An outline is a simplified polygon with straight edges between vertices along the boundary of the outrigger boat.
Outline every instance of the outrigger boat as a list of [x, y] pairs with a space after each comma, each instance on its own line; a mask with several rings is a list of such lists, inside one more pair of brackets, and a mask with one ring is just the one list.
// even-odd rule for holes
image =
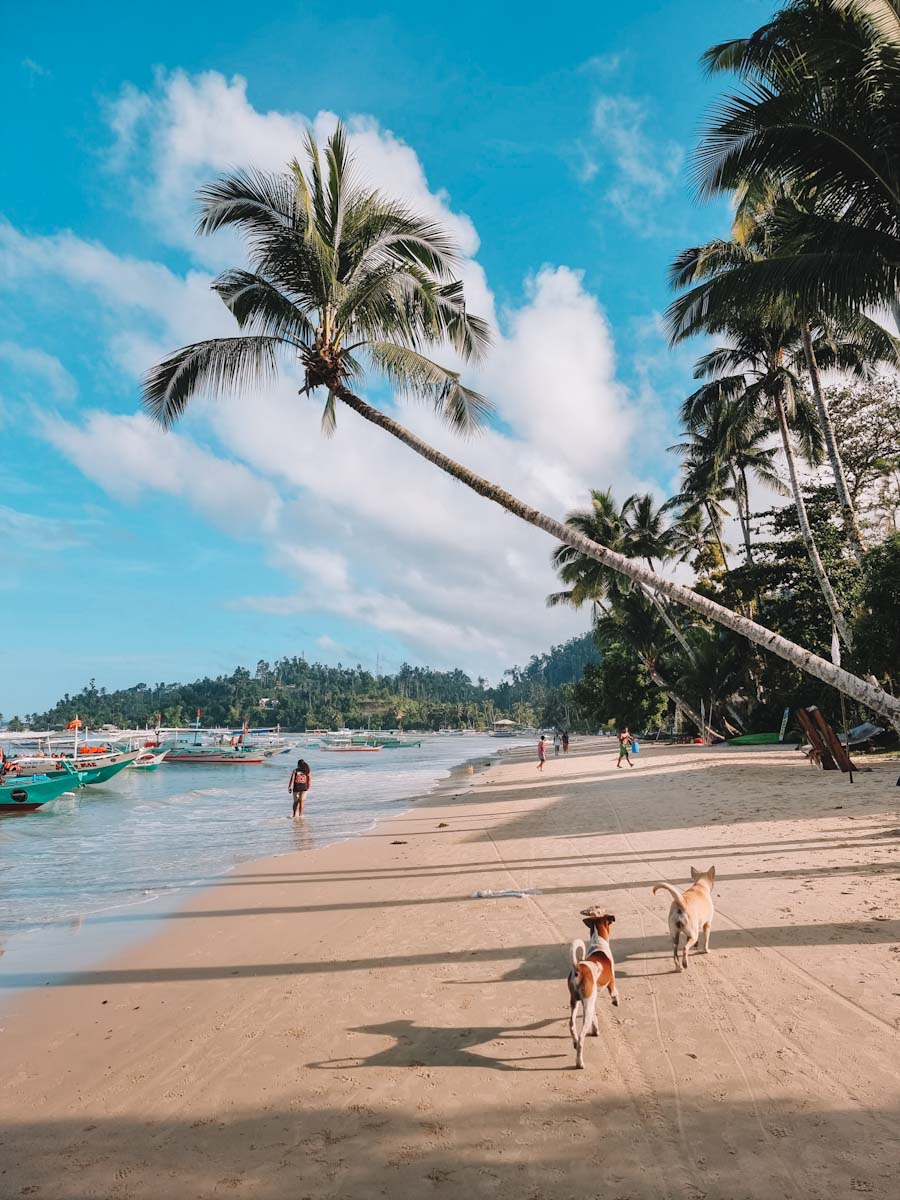
[[65, 768], [57, 778], [51, 778], [45, 774], [35, 774], [28, 776], [15, 776], [0, 783], [0, 815], [17, 815], [35, 811], [66, 793], [81, 787], [83, 782], [79, 773], [66, 763]]
[[361, 741], [355, 740], [349, 731], [342, 731], [337, 734], [333, 734], [321, 741], [319, 749], [323, 751], [332, 752], [354, 753], [365, 752], [380, 752], [382, 747], [372, 741]]
[[46, 754], [17, 756], [9, 761], [19, 774], [39, 772], [51, 779], [63, 778], [69, 771], [75, 771], [80, 775], [83, 783], [88, 785], [105, 783], [127, 767], [138, 757], [140, 751], [118, 751], [105, 746], [80, 746], [74, 754], [70, 750], [56, 751]]
[[156, 753], [151, 749], [145, 748], [139, 752], [137, 756], [131, 764], [131, 768], [135, 770], [144, 770], [149, 771], [157, 769], [160, 764], [166, 759], [168, 752], [166, 749]]
[[261, 764], [267, 755], [250, 747], [223, 745], [199, 745], [176, 745], [168, 749], [163, 760], [164, 764], [186, 765], [252, 765]]
[[[175, 733], [175, 740], [170, 743], [163, 741], [158, 735], [156, 743], [145, 744], [145, 750], [165, 751], [163, 762], [167, 765], [259, 765], [274, 752], [267, 752], [248, 743], [245, 736], [250, 732], [246, 726], [240, 734], [233, 734], [228, 741], [225, 734], [220, 731], [200, 729], [200, 712], [198, 708], [196, 724], [188, 730], [158, 731]], [[195, 737], [192, 743], [178, 741], [178, 734], [192, 731]], [[201, 732], [213, 741], [200, 741]]]

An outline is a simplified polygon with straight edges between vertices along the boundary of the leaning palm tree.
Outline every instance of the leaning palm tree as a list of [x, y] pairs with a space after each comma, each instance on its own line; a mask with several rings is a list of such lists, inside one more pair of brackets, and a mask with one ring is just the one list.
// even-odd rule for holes
[[241, 171], [201, 189], [200, 233], [232, 227], [244, 234], [253, 270], [228, 270], [212, 284], [239, 323], [241, 334], [185, 346], [149, 372], [144, 382], [144, 404], [165, 428], [178, 419], [192, 398], [203, 391], [217, 393], [273, 377], [280, 358], [298, 364], [303, 374], [302, 392], [324, 392], [324, 426], [333, 430], [339, 405], [350, 409], [480, 495], [632, 581], [650, 587], [706, 618], [729, 628], [900, 724], [900, 700], [790, 641], [676, 582], [653, 575], [646, 567], [542, 513], [425, 443], [388, 414], [357, 395], [367, 369], [405, 392], [432, 403], [452, 428], [466, 432], [476, 429], [490, 410], [482, 397], [462, 385], [458, 372], [439, 364], [433, 356], [449, 345], [463, 361], [477, 361], [489, 342], [487, 327], [466, 311], [462, 286], [454, 276], [460, 257], [444, 230], [355, 181], [343, 131], [337, 130], [322, 153], [310, 136], [304, 166], [295, 160], [283, 175]]
[[[678, 687], [665, 673], [662, 657], [665, 640], [665, 629], [657, 611], [647, 603], [647, 597], [641, 592], [633, 591], [619, 597], [615, 604], [600, 604], [601, 613], [595, 624], [595, 638], [601, 650], [612, 641], [621, 640], [634, 650], [655, 685], [677, 705], [699, 729], [703, 726], [703, 718], [688, 698], [689, 693]], [[711, 734], [719, 740], [724, 740], [724, 735], [711, 728]], [[692, 657], [685, 652], [686, 659]]]
[[[656, 507], [650, 495], [631, 495], [619, 509], [611, 490], [591, 492], [591, 509], [574, 511], [566, 518], [568, 526], [630, 558], [643, 558], [654, 577], [656, 572], [653, 560], [670, 557], [669, 543], [673, 534], [666, 522], [665, 509]], [[665, 601], [654, 588], [631, 583], [590, 557], [563, 543], [553, 553], [552, 560], [562, 582], [570, 584], [567, 590], [551, 594], [547, 599], [548, 606], [566, 603], [578, 608], [590, 600], [596, 621], [603, 599], [619, 600], [635, 587], [645, 595], [673, 636], [689, 655], [690, 648], [684, 633], [671, 613]]]

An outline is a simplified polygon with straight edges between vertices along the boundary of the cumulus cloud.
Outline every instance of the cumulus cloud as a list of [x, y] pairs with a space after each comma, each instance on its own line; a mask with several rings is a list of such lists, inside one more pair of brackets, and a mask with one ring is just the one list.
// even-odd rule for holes
[[186, 499], [204, 515], [226, 531], [238, 536], [250, 525], [262, 534], [271, 532], [276, 526], [282, 502], [272, 485], [254, 475], [244, 465], [222, 459], [197, 445], [192, 439], [179, 434], [165, 433], [141, 413], [125, 416], [96, 410], [88, 412], [77, 425], [50, 414], [42, 418], [43, 436], [87, 476], [119, 500], [134, 503], [146, 491], [157, 491]]
[[[301, 396], [299, 374], [289, 366], [272, 386], [193, 405], [192, 420], [176, 433], [163, 434], [142, 415], [90, 411], [79, 424], [45, 420], [43, 435], [87, 476], [125, 504], [154, 491], [180, 497], [222, 529], [258, 538], [267, 562], [286, 578], [284, 595], [257, 595], [248, 580], [243, 605], [275, 617], [314, 611], [389, 634], [425, 660], [489, 674], [585, 627], [586, 618], [562, 608], [546, 611], [543, 598], [557, 586], [549, 561], [551, 541], [464, 488], [350, 411], [340, 413], [337, 436], [324, 440], [319, 432], [322, 398]], [[431, 185], [414, 150], [364, 115], [346, 120], [361, 176], [453, 229], [465, 257], [463, 271], [471, 307], [496, 324], [496, 347], [472, 382], [496, 402], [500, 423], [469, 443], [452, 436], [429, 409], [394, 400], [393, 411], [425, 440], [534, 505], [558, 515], [586, 500], [589, 487], [612, 485], [624, 494], [639, 485], [628, 465], [635, 399], [618, 380], [614, 338], [602, 306], [574, 268], [544, 265], [526, 283], [524, 299], [499, 313], [477, 256], [479, 241], [471, 219], [452, 208], [451, 197]], [[335, 126], [336, 115], [260, 112], [249, 101], [245, 81], [211, 72], [193, 77], [176, 72], [160, 76], [151, 92], [126, 88], [108, 110], [114, 143], [109, 162], [112, 175], [125, 167], [137, 180], [142, 206], [163, 243], [184, 248], [192, 265], [181, 273], [158, 262], [120, 256], [69, 231], [34, 238], [0, 222], [0, 266], [8, 283], [40, 293], [49, 281], [89, 296], [102, 317], [104, 351], [122, 380], [123, 395], [133, 394], [136, 375], [167, 351], [184, 343], [233, 331], [232, 319], [209, 287], [211, 269], [243, 260], [230, 239], [202, 241], [193, 237], [193, 194], [198, 183], [237, 164], [279, 169], [298, 149], [307, 123], [321, 139]], [[656, 187], [640, 152], [617, 147], [622, 177]]]

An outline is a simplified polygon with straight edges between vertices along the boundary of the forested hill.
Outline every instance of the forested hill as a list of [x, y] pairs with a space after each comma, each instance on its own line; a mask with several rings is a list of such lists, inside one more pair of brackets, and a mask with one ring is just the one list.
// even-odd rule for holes
[[[533, 657], [526, 666], [508, 669], [498, 687], [489, 687], [484, 679], [473, 680], [461, 670], [441, 671], [404, 664], [395, 675], [375, 675], [361, 667], [329, 666], [290, 656], [271, 664], [260, 660], [253, 671], [238, 667], [231, 675], [200, 679], [190, 683], [139, 683], [130, 688], [108, 692], [91, 681], [78, 695], [66, 695], [48, 712], [26, 715], [22, 720], [32, 728], [60, 727], [77, 715], [93, 728], [109, 722], [120, 727], [143, 727], [161, 713], [163, 725], [184, 725], [193, 721], [199, 707], [203, 724], [236, 726], [246, 719], [252, 726], [280, 724], [284, 730], [377, 726], [436, 729], [444, 726], [482, 728], [504, 715], [527, 725], [578, 725], [571, 698], [572, 685], [580, 679], [585, 665], [599, 659], [590, 633]], [[20, 717], [10, 721], [11, 728], [19, 728]]]

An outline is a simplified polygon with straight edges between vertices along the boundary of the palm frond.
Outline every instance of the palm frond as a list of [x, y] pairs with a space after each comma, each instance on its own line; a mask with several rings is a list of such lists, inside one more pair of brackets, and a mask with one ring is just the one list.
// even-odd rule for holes
[[184, 347], [145, 374], [142, 387], [142, 403], [153, 418], [167, 429], [182, 414], [187, 404], [197, 391], [206, 391], [215, 396], [225, 390], [240, 390], [252, 384], [269, 382], [276, 374], [277, 354], [282, 340], [272, 337], [249, 336], [245, 337], [214, 339]]
[[428, 400], [451, 429], [467, 436], [480, 429], [493, 410], [493, 406], [485, 397], [463, 386], [458, 373], [440, 365], [409, 347], [389, 342], [369, 342], [365, 348], [376, 366], [390, 383], [406, 394], [416, 398]]

